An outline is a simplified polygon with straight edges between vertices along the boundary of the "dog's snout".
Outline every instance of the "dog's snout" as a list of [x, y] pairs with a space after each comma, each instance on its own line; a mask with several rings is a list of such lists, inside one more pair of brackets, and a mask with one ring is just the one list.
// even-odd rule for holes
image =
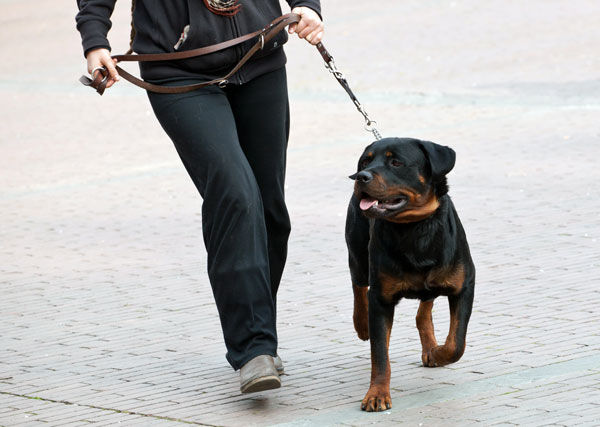
[[357, 174], [356, 175], [356, 180], [359, 181], [363, 183], [368, 183], [373, 180], [373, 176], [371, 172], [365, 171], [361, 171]]

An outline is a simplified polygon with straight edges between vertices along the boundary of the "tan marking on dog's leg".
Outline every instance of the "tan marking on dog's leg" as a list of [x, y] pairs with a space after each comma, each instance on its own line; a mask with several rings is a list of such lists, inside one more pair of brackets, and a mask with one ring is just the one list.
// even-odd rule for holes
[[419, 307], [416, 318], [416, 323], [419, 333], [422, 346], [422, 361], [424, 366], [427, 366], [427, 355], [431, 349], [437, 346], [437, 342], [435, 336], [432, 316], [433, 300], [429, 301], [421, 301]]
[[457, 344], [457, 334], [459, 326], [459, 320], [457, 314], [457, 307], [450, 303], [450, 329], [444, 345], [434, 347], [428, 352], [427, 359], [427, 367], [438, 367], [447, 365], [455, 362], [459, 360], [464, 352], [464, 344], [459, 351]]
[[369, 339], [368, 314], [368, 300], [367, 295], [368, 287], [357, 286], [353, 284], [354, 304], [353, 321], [355, 330], [359, 338], [365, 341]]

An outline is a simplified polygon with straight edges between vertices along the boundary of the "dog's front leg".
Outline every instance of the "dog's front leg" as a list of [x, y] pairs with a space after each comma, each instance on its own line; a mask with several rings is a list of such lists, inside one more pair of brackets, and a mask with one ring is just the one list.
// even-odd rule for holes
[[393, 322], [394, 310], [394, 304], [386, 303], [382, 301], [380, 297], [371, 290], [368, 291], [369, 310], [368, 314], [369, 322], [369, 328], [371, 347], [371, 358], [372, 366], [370, 387], [361, 404], [361, 409], [369, 412], [378, 411], [383, 411], [392, 407], [390, 391], [390, 382], [391, 372], [389, 358], [389, 344]]
[[424, 366], [433, 367], [444, 366], [457, 361], [462, 357], [465, 349], [467, 328], [472, 309], [474, 293], [472, 285], [463, 290], [458, 296], [448, 296], [450, 311], [450, 330], [444, 345], [433, 347], [423, 359]]
[[428, 366], [428, 356], [431, 350], [437, 346], [434, 329], [432, 315], [432, 310], [434, 302], [432, 299], [427, 301], [421, 301], [419, 307], [416, 318], [416, 323], [419, 333], [422, 346], [422, 361], [424, 366]]
[[367, 293], [369, 288], [365, 286], [358, 286], [353, 283], [354, 304], [353, 319], [354, 327], [360, 340], [369, 340], [368, 302]]

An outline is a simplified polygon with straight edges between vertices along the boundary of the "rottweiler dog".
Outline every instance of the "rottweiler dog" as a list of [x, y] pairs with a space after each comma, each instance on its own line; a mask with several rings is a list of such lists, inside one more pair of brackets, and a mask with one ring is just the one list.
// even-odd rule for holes
[[[451, 148], [427, 141], [408, 138], [385, 138], [369, 145], [360, 158], [357, 172], [349, 177], [355, 181], [354, 192], [349, 204], [346, 225], [346, 238], [354, 297], [354, 326], [360, 340], [370, 340], [372, 369], [370, 387], [361, 404], [361, 410], [381, 411], [391, 408], [389, 346], [395, 306], [403, 298], [420, 299], [420, 304], [415, 318], [422, 346], [422, 362], [425, 367], [439, 367], [458, 361], [464, 352], [467, 327], [471, 312], [474, 295], [475, 271], [465, 233], [449, 195], [446, 175], [455, 165], [455, 153]], [[434, 298], [442, 295], [448, 297], [450, 312], [450, 329], [444, 345], [438, 345], [434, 333], [432, 310]]]

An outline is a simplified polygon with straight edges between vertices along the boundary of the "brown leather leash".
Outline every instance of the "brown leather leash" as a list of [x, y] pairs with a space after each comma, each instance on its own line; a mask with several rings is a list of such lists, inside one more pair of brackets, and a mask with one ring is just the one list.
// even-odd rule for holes
[[[157, 61], [169, 61], [196, 57], [219, 51], [242, 43], [255, 37], [259, 38], [252, 48], [248, 51], [229, 73], [220, 78], [201, 83], [175, 87], [155, 85], [144, 81], [132, 75], [117, 65], [116, 69], [121, 77], [139, 87], [152, 92], [168, 94], [184, 93], [196, 90], [211, 85], [226, 85], [229, 78], [235, 74], [255, 53], [264, 48], [264, 45], [287, 26], [300, 21], [300, 15], [290, 13], [277, 18], [266, 27], [262, 29], [246, 35], [213, 45], [191, 50], [171, 53], [149, 54], [128, 54], [111, 56], [118, 61], [140, 62]], [[105, 67], [96, 67], [91, 74], [91, 78], [87, 76], [81, 76], [79, 80], [82, 84], [92, 87], [102, 96], [108, 82], [108, 73]]]
[[[168, 94], [187, 93], [211, 85], [218, 85], [223, 88], [228, 83], [228, 79], [236, 73], [255, 53], [264, 48], [264, 45], [287, 26], [300, 21], [300, 15], [292, 13], [288, 13], [275, 19], [265, 28], [243, 36], [213, 45], [181, 52], [153, 54], [131, 54], [115, 55], [111, 57], [119, 62], [169, 61], [196, 57], [219, 51], [258, 37], [258, 40], [227, 75], [207, 82], [182, 86], [162, 86], [149, 83], [137, 78], [120, 67], [116, 66], [119, 75], [136, 86], [152, 92]], [[326, 67], [334, 76], [347, 93], [358, 110], [363, 116], [365, 120], [365, 130], [372, 133], [378, 141], [383, 138], [375, 126], [376, 122], [371, 119], [350, 88], [346, 78], [337, 68], [333, 58], [321, 42], [316, 46], [324, 61]], [[98, 67], [91, 71], [91, 78], [87, 76], [81, 76], [79, 80], [82, 84], [94, 88], [101, 96], [104, 92], [109, 79], [106, 67]]]

